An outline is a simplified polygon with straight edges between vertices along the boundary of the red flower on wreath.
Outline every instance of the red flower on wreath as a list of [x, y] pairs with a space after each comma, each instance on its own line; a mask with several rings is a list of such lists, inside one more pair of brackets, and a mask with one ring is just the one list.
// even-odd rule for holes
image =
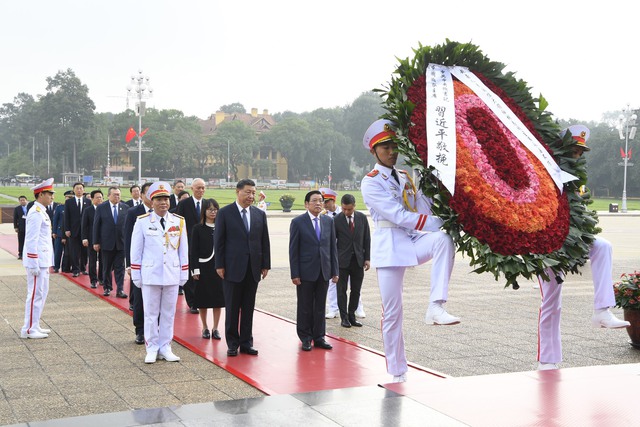
[[[477, 238], [479, 242], [487, 244], [493, 252], [504, 255], [527, 254], [531, 253], [546, 254], [561, 248], [569, 232], [569, 205], [566, 195], [561, 194], [544, 167], [497, 118], [481, 99], [460, 81], [454, 79], [454, 88], [456, 124], [456, 150], [457, 154], [455, 195], [450, 198], [450, 206], [458, 215], [458, 220], [465, 232]], [[407, 92], [408, 99], [415, 105], [411, 118], [412, 125], [408, 135], [422, 161], [427, 164], [425, 77], [421, 76], [415, 80]], [[505, 92], [479, 73], [475, 73], [484, 84], [504, 101], [511, 110], [543, 145], [547, 151], [552, 152], [542, 141], [533, 124], [515, 101], [508, 97]]]

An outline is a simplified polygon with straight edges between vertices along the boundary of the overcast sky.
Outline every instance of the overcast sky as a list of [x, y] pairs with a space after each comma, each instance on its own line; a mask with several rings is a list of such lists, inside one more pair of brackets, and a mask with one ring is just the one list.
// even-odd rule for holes
[[493, 60], [507, 64], [507, 69], [530, 84], [534, 97], [542, 93], [549, 102], [548, 110], [561, 119], [599, 120], [603, 112], [619, 110], [629, 104], [640, 108], [638, 29], [640, 6], [632, 1], [581, 2], [564, 0], [528, 2], [493, 0], [482, 1], [378, 0], [325, 0], [319, 3], [298, 0], [244, 1], [82, 0], [0, 0], [0, 103], [11, 102], [17, 93], [45, 94], [46, 78], [70, 67], [88, 88], [99, 112], [121, 112], [125, 107], [127, 86], [131, 75], [143, 70], [155, 92], [150, 105], [160, 109], [175, 108], [204, 119], [223, 105], [239, 101], [248, 109], [301, 112], [347, 105], [364, 91], [385, 86], [397, 65], [396, 57], [411, 57], [413, 47], [443, 43], [446, 39], [477, 44]]

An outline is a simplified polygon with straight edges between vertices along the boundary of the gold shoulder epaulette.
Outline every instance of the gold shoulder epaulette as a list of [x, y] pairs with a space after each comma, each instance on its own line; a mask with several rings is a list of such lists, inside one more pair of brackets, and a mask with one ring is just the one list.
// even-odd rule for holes
[[173, 213], [174, 216], [180, 218], [180, 219], [184, 219], [184, 217], [175, 213]]
[[379, 174], [379, 171], [377, 169], [373, 169], [373, 170], [369, 172], [366, 176], [370, 177], [374, 177]]
[[146, 217], [150, 215], [150, 212], [147, 212], [147, 213], [140, 215], [137, 217], [138, 219]]
[[405, 170], [403, 170], [397, 169], [397, 171], [406, 175], [408, 175], [408, 172]]
[[37, 212], [41, 212], [41, 210], [39, 206], [36, 206], [36, 210]]

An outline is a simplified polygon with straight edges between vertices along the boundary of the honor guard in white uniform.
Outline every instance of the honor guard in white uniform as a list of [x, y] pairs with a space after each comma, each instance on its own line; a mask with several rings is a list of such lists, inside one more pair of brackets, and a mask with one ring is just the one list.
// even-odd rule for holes
[[29, 338], [36, 339], [47, 338], [51, 330], [40, 327], [40, 320], [48, 292], [50, 268], [53, 264], [52, 224], [46, 208], [52, 203], [54, 195], [53, 184], [53, 178], [51, 178], [32, 188], [36, 199], [27, 214], [25, 240], [23, 252], [23, 265], [26, 269], [27, 277], [27, 294], [25, 308], [24, 324], [21, 330], [21, 338]]
[[[342, 211], [341, 207], [336, 203], [338, 195], [337, 192], [329, 188], [324, 188], [318, 188], [324, 199], [324, 209], [322, 214], [326, 215], [333, 219]], [[339, 310], [337, 300], [337, 284], [329, 280], [329, 285], [327, 294], [326, 309], [326, 313], [325, 318], [329, 319], [339, 317]], [[362, 318], [366, 317], [362, 302], [362, 298], [360, 298], [358, 307], [355, 313], [356, 317]]]
[[420, 265], [432, 259], [430, 303], [426, 315], [427, 324], [449, 325], [459, 323], [460, 319], [447, 313], [443, 305], [447, 301], [449, 282], [454, 262], [455, 249], [451, 237], [440, 229], [443, 220], [431, 214], [431, 201], [417, 190], [408, 174], [394, 167], [397, 160], [397, 145], [393, 140], [392, 122], [385, 120], [377, 120], [366, 131], [362, 144], [378, 159], [374, 169], [362, 179], [361, 191], [375, 228], [371, 242], [371, 263], [376, 269], [383, 307], [382, 324], [383, 340], [388, 372], [394, 376], [393, 382], [405, 382], [408, 368], [405, 352], [402, 326], [403, 320], [403, 279], [406, 267]]
[[185, 222], [182, 217], [168, 212], [170, 205], [170, 185], [165, 182], [155, 182], [148, 188], [148, 196], [152, 201], [153, 211], [144, 215], [139, 216], [135, 223], [131, 240], [131, 279], [135, 286], [142, 288], [144, 315], [144, 332], [146, 351], [145, 363], [154, 363], [157, 358], [173, 361], [181, 360], [171, 351], [171, 343], [174, 333], [174, 320], [179, 287], [185, 284], [188, 278], [188, 241]]
[[[551, 280], [545, 281], [540, 275], [538, 278], [542, 301], [539, 315], [538, 338], [538, 370], [549, 370], [558, 369], [558, 365], [562, 360], [562, 351], [560, 325], [561, 316], [562, 286], [563, 278], [554, 276], [551, 270], [546, 271]], [[612, 272], [612, 244], [602, 237], [596, 237], [590, 249], [589, 256], [594, 284], [594, 309], [591, 321], [593, 327], [615, 329], [628, 327], [631, 323], [618, 319], [609, 309], [616, 305], [613, 287]], [[568, 130], [576, 142], [574, 146], [572, 155], [576, 159], [582, 156], [583, 152], [591, 150], [586, 144], [590, 134], [589, 129], [583, 125], [573, 125], [563, 131], [562, 137]]]

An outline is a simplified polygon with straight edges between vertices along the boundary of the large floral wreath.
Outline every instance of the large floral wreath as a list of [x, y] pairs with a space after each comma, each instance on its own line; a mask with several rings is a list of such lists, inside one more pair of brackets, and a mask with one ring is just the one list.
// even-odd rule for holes
[[[530, 279], [537, 275], [547, 278], [546, 269], [550, 268], [554, 275], [574, 273], [586, 262], [590, 245], [598, 231], [596, 214], [585, 207], [587, 201], [578, 194], [578, 187], [586, 182], [585, 160], [571, 158], [572, 147], [575, 143], [570, 134], [560, 137], [560, 129], [546, 110], [545, 98], [533, 99], [524, 81], [516, 79], [512, 73], [503, 74], [504, 64], [491, 61], [475, 45], [458, 43], [447, 40], [446, 44], [415, 49], [415, 58], [401, 60], [388, 88], [380, 91], [385, 98], [386, 118], [395, 122], [399, 148], [410, 166], [421, 174], [420, 185], [423, 192], [434, 199], [433, 211], [445, 221], [444, 227], [453, 238], [459, 252], [466, 254], [477, 273], [492, 272], [497, 281], [501, 273], [506, 278], [506, 285], [518, 289], [518, 276]], [[459, 80], [453, 80], [456, 130], [456, 159], [454, 196], [445, 189], [431, 167], [427, 167], [426, 101], [425, 74], [429, 63], [466, 67], [489, 89], [500, 98], [553, 157], [562, 170], [580, 178], [564, 184], [564, 192], [560, 191], [540, 161], [527, 150], [475, 93]]]

